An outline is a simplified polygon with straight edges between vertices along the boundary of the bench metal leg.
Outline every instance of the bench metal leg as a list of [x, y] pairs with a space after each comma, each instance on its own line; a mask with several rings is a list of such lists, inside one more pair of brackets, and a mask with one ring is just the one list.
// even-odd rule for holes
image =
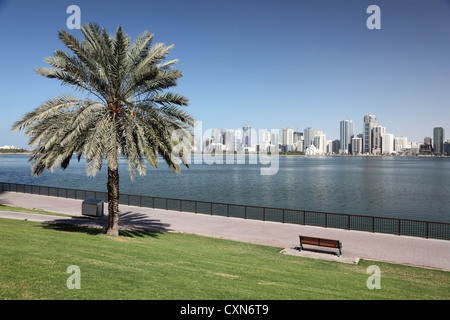
[[299, 252], [303, 250], [302, 242], [301, 241], [301, 237], [299, 237], [300, 246], [298, 247], [297, 247], [299, 251]]

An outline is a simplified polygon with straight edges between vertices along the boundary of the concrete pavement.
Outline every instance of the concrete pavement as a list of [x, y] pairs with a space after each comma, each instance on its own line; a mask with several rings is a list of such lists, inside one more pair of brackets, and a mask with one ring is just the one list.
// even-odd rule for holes
[[[166, 232], [181, 232], [283, 248], [283, 253], [315, 258], [333, 260], [348, 263], [354, 263], [361, 259], [375, 260], [438, 269], [450, 271], [450, 241], [391, 235], [317, 227], [226, 217], [158, 209], [120, 205], [120, 229], [145, 230]], [[0, 217], [33, 221], [67, 223], [95, 227], [107, 227], [107, 204], [105, 204], [105, 216], [100, 218], [81, 216], [81, 210], [82, 200], [69, 199], [10, 192], [2, 192], [0, 196], [0, 204], [36, 209], [68, 214], [75, 217], [59, 217], [53, 216], [0, 211]], [[324, 248], [305, 246], [305, 250], [299, 252], [293, 248], [299, 245], [299, 234], [340, 240], [343, 244], [342, 255], [337, 257], [337, 250]]]

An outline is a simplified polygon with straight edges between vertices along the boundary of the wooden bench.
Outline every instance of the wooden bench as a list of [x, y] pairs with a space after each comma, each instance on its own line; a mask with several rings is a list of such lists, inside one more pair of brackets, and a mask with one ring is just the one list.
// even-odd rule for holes
[[321, 238], [311, 237], [299, 235], [300, 244], [300, 248], [299, 246], [298, 249], [299, 251], [303, 250], [303, 246], [304, 244], [308, 245], [312, 245], [330, 248], [334, 248], [339, 250], [338, 257], [341, 255], [342, 243], [338, 240], [325, 239]]

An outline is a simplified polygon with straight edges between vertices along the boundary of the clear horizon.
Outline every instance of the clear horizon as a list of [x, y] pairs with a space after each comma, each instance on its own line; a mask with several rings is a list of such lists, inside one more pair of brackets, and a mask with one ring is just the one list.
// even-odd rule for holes
[[[189, 112], [203, 124], [203, 128], [237, 129], [246, 124], [257, 129], [282, 129], [288, 127], [302, 131], [308, 127], [325, 132], [328, 140], [339, 139], [339, 125], [342, 120], [353, 119], [355, 135], [362, 132], [363, 116], [368, 113], [375, 114], [379, 124], [395, 136], [406, 136], [408, 141], [421, 142], [423, 138], [432, 136], [434, 126], [450, 130], [450, 1], [358, 1], [239, 1], [173, 0], [161, 2], [119, 1], [39, 1], [0, 1], [0, 25], [5, 46], [0, 54], [2, 113], [0, 120], [0, 147], [6, 144], [28, 149], [27, 138], [22, 132], [14, 133], [10, 129], [12, 123], [47, 100], [67, 92], [83, 98], [82, 94], [51, 80], [36, 75], [33, 68], [45, 66], [44, 58], [49, 56], [57, 49], [65, 49], [57, 36], [57, 31], [64, 28], [81, 40], [81, 31], [67, 28], [66, 22], [70, 15], [66, 11], [69, 5], [78, 5], [81, 10], [81, 24], [94, 21], [114, 34], [119, 23], [132, 40], [146, 30], [155, 34], [155, 41], [175, 45], [169, 58], [179, 58], [177, 66], [184, 74], [173, 91], [185, 95], [190, 101]], [[372, 4], [379, 5], [381, 12], [381, 30], [369, 30], [365, 24], [369, 16], [365, 11]]]

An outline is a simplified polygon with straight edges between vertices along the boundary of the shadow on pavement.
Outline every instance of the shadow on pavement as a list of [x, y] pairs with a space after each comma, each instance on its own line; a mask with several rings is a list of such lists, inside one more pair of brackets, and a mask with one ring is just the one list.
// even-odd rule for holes
[[[140, 237], [149, 236], [156, 237], [160, 233], [172, 231], [169, 227], [170, 225], [165, 223], [161, 223], [160, 220], [150, 219], [148, 215], [134, 212], [119, 212], [119, 235], [127, 237]], [[94, 235], [105, 233], [108, 223], [107, 216], [99, 217], [76, 217], [59, 219], [42, 224], [44, 228], [48, 229], [72, 232], [79, 232]]]

